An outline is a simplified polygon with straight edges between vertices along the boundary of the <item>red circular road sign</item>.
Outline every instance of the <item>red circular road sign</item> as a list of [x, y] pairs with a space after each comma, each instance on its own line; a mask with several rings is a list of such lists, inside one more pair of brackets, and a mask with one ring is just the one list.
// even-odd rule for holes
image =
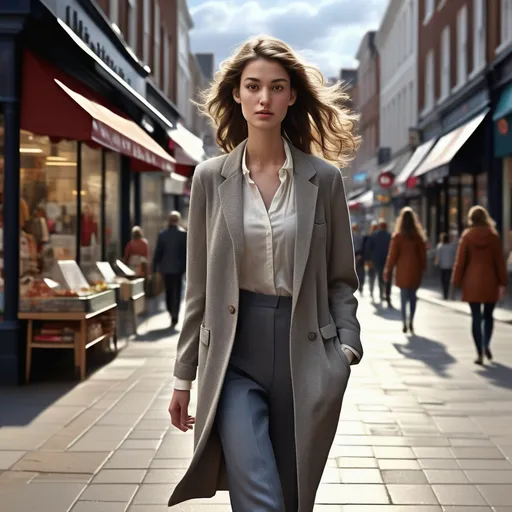
[[381, 173], [378, 178], [378, 182], [381, 188], [386, 189], [392, 187], [394, 183], [395, 179], [395, 177], [393, 173], [389, 171], [386, 171]]

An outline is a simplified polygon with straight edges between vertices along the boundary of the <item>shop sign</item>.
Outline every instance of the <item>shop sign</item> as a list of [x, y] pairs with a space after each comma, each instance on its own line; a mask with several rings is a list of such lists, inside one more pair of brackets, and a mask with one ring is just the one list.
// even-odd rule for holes
[[62, 20], [107, 66], [123, 80], [140, 94], [145, 97], [145, 80], [135, 69], [132, 65], [120, 52], [109, 38], [97, 25], [80, 4], [78, 0], [47, 0], [49, 6], [56, 16]]
[[393, 173], [389, 171], [384, 171], [386, 172], [383, 172], [379, 175], [378, 180], [379, 186], [383, 189], [388, 189], [392, 187], [394, 183], [395, 179], [395, 177]]

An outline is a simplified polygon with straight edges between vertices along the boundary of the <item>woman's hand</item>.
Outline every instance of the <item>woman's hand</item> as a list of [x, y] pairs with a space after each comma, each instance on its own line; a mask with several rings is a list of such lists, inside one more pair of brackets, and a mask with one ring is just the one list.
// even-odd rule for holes
[[190, 401], [190, 391], [186, 390], [178, 390], [174, 389], [169, 408], [169, 412], [171, 417], [171, 422], [173, 426], [184, 432], [192, 429], [195, 422], [195, 418], [188, 415], [188, 408]]

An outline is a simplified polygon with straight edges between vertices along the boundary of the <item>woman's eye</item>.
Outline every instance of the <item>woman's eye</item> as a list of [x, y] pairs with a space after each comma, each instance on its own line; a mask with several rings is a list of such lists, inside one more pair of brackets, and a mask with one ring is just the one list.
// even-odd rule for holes
[[274, 90], [280, 91], [283, 90], [283, 86], [279, 85], [278, 86], [274, 86]]
[[256, 90], [257, 86], [253, 84], [251, 84], [247, 86], [247, 89], [252, 90]]

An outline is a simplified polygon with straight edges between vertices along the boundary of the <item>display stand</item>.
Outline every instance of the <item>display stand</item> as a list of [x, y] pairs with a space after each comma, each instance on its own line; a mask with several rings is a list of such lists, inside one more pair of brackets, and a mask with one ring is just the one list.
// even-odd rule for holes
[[[76, 376], [83, 380], [86, 374], [86, 350], [98, 343], [112, 339], [117, 353], [117, 321], [116, 317], [117, 307], [115, 292], [110, 290], [93, 293], [87, 290], [88, 284], [75, 261], [58, 261], [58, 268], [61, 274], [59, 281], [67, 286], [71, 293], [36, 296], [24, 296], [20, 300], [19, 320], [27, 320], [26, 384], [30, 380], [32, 349], [73, 349]], [[46, 286], [52, 290], [58, 283], [45, 279]]]
[[[117, 336], [115, 316], [117, 307], [115, 303], [100, 310], [88, 313], [84, 312], [20, 312], [18, 316], [20, 320], [28, 320], [27, 333], [26, 376], [26, 383], [29, 383], [30, 377], [32, 354], [32, 349], [36, 348], [67, 349], [74, 349], [74, 356], [75, 374], [80, 380], [84, 380], [86, 373], [86, 350], [100, 342], [113, 338], [115, 351], [117, 352]], [[34, 322], [39, 321], [65, 322], [69, 324], [75, 324], [79, 327], [75, 335], [73, 343], [47, 342], [35, 342], [33, 338], [34, 336]], [[103, 334], [93, 339], [88, 339], [88, 328], [89, 322], [93, 319], [102, 317], [103, 323], [111, 327], [104, 329]]]

